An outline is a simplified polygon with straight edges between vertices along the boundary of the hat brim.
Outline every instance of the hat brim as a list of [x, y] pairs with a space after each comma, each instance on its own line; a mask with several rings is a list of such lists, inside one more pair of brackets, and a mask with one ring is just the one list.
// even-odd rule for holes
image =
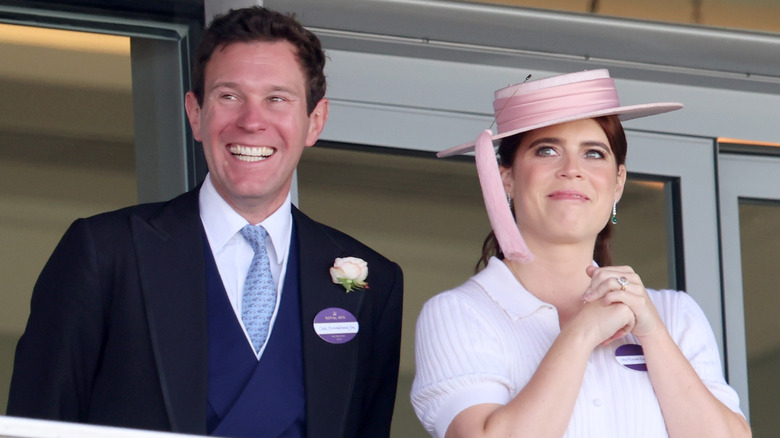
[[[596, 111], [561, 118], [553, 119], [540, 123], [497, 134], [490, 136], [493, 142], [500, 139], [524, 132], [554, 125], [578, 120], [594, 118], [603, 116], [616, 115], [622, 121], [660, 114], [680, 109], [684, 106], [680, 103], [672, 102], [665, 102], [663, 103], [656, 103], [608, 108]], [[440, 158], [473, 152], [475, 148], [475, 142], [472, 142], [460, 145], [438, 152], [436, 156]]]

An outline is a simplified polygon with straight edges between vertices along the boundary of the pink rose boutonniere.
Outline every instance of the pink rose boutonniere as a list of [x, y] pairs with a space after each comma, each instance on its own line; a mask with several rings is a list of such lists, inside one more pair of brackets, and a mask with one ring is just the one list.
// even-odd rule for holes
[[336, 258], [333, 267], [330, 268], [330, 274], [333, 283], [340, 284], [345, 288], [347, 293], [356, 290], [368, 289], [369, 287], [365, 280], [368, 274], [367, 262], [359, 258], [353, 257], [346, 257], [344, 258]]

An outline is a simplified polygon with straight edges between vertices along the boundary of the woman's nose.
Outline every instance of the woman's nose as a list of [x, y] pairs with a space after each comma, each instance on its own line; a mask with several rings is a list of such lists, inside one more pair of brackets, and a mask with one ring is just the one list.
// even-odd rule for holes
[[581, 177], [582, 176], [580, 163], [579, 159], [576, 155], [570, 154], [565, 154], [561, 161], [561, 166], [558, 173], [560, 177], [573, 178]]

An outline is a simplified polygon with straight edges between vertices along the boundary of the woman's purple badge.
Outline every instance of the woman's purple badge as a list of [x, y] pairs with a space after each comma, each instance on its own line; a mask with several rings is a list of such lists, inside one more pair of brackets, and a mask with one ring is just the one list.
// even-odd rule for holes
[[641, 345], [635, 344], [626, 344], [617, 348], [615, 354], [617, 361], [622, 365], [627, 368], [638, 371], [647, 371], [646, 362]]
[[359, 324], [353, 314], [343, 308], [327, 308], [321, 311], [315, 316], [313, 325], [315, 331], [319, 337], [327, 342], [334, 344], [341, 344], [350, 341], [355, 337], [359, 330]]

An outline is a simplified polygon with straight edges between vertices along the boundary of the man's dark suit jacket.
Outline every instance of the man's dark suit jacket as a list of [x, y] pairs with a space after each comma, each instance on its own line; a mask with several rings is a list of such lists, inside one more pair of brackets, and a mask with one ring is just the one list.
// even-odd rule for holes
[[[18, 343], [7, 411], [8, 415], [198, 434], [206, 434], [208, 355], [207, 318], [202, 229], [198, 205], [198, 188], [167, 202], [136, 206], [75, 221], [62, 239], [43, 270], [34, 289], [27, 329]], [[301, 302], [308, 437], [388, 437], [396, 390], [399, 359], [402, 302], [402, 273], [398, 266], [349, 236], [314, 221], [293, 207], [293, 218], [299, 244]], [[330, 344], [319, 338], [312, 327], [316, 313], [331, 307], [346, 309], [359, 319], [359, 335], [345, 344]], [[342, 286], [331, 282], [329, 271], [336, 257], [356, 256], [368, 261], [370, 289], [346, 293]]]

